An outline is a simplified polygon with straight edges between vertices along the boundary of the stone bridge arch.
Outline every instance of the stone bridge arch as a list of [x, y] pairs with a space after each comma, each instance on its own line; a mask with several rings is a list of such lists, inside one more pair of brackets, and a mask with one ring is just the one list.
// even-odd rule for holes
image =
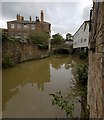
[[70, 54], [70, 51], [68, 49], [62, 48], [56, 48], [58, 49], [54, 49], [53, 52], [53, 53], [66, 54]]
[[51, 51], [53, 53], [57, 53], [58, 52], [64, 54], [71, 54], [73, 50], [72, 46], [65, 45], [61, 46], [63, 45], [59, 45], [57, 46], [52, 46]]

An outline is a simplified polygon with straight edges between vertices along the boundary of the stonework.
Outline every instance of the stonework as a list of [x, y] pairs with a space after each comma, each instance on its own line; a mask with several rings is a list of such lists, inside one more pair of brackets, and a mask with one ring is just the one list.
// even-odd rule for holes
[[17, 39], [21, 40], [22, 41], [26, 41], [24, 42], [28, 41], [29, 37], [29, 34], [32, 32], [39, 32], [37, 33], [44, 32], [50, 34], [51, 30], [51, 24], [47, 22], [44, 21], [44, 14], [42, 10], [40, 16], [41, 19], [39, 21], [39, 17], [36, 17], [36, 20], [32, 20], [31, 15], [29, 19], [30, 20], [24, 20], [24, 17], [22, 16], [19, 15], [21, 14], [17, 14], [17, 19], [12, 21], [8, 21], [7, 24], [8, 32], [9, 36], [14, 38]]
[[4, 59], [8, 57], [13, 61], [11, 62], [15, 64], [27, 61], [36, 59], [43, 58], [48, 56], [48, 50], [42, 50], [40, 49], [35, 45], [31, 43], [25, 44], [23, 44], [18, 41], [15, 42], [11, 41], [3, 41], [2, 46], [3, 51], [2, 54], [2, 60], [3, 58], [2, 62], [6, 60]]
[[93, 5], [93, 10], [90, 17], [90, 29], [89, 46], [89, 65], [88, 86], [88, 93], [87, 100], [90, 107], [90, 118], [104, 118], [104, 2], [94, 2]]

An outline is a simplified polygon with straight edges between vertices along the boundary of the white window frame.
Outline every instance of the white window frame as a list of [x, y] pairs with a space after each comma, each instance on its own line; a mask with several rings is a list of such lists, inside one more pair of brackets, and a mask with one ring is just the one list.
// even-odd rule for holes
[[35, 25], [33, 23], [31, 26], [32, 31], [33, 30], [35, 30]]
[[17, 28], [20, 29], [21, 29], [21, 24], [17, 24]]
[[12, 23], [11, 26], [12, 29], [15, 28], [15, 24]]
[[29, 28], [28, 24], [24, 24], [24, 29]]

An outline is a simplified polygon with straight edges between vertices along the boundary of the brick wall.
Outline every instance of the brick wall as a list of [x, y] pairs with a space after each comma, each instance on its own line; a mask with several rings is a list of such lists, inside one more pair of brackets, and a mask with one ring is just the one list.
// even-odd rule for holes
[[104, 2], [101, 2], [97, 3], [93, 3], [93, 15], [91, 21], [91, 25], [89, 45], [89, 68], [88, 85], [88, 95], [87, 97], [88, 103], [90, 106], [90, 117], [93, 118], [100, 118], [104, 117], [103, 114], [104, 114], [104, 110], [103, 106], [104, 102], [103, 100], [104, 86]]

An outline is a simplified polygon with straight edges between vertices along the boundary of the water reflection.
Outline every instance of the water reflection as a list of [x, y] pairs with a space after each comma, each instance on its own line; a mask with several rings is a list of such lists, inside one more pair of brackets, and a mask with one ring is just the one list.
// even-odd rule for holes
[[[2, 86], [3, 92], [2, 97], [3, 103], [2, 101], [3, 107], [3, 116], [6, 117], [29, 117], [40, 118], [53, 117], [53, 118], [57, 116], [58, 117], [63, 117], [66, 115], [58, 108], [54, 108], [51, 104], [50, 96], [49, 95], [50, 93], [54, 93], [60, 90], [64, 91], [66, 94], [66, 88], [68, 88], [70, 86], [69, 81], [70, 81], [72, 76], [71, 67], [71, 62], [74, 60], [70, 57], [58, 58], [50, 57], [50, 58], [23, 63], [18, 65], [14, 68], [8, 69], [3, 70], [3, 77]], [[75, 60], [76, 62], [76, 59], [74, 59]]]
[[20, 86], [21, 87], [23, 87], [27, 85], [27, 84], [31, 84], [32, 87], [34, 87], [35, 83], [37, 84], [37, 88], [38, 90], [42, 90], [43, 92], [44, 88], [44, 83], [50, 82], [50, 68], [49, 64], [45, 63], [44, 65], [42, 61], [41, 60], [39, 64], [36, 64], [36, 61], [34, 65], [34, 62], [30, 63], [24, 63], [24, 65], [21, 65], [23, 64], [17, 66], [17, 67], [5, 70], [3, 70], [3, 111], [5, 107], [5, 103], [8, 103], [6, 102], [10, 100], [8, 99], [11, 99], [14, 95], [18, 94]]

